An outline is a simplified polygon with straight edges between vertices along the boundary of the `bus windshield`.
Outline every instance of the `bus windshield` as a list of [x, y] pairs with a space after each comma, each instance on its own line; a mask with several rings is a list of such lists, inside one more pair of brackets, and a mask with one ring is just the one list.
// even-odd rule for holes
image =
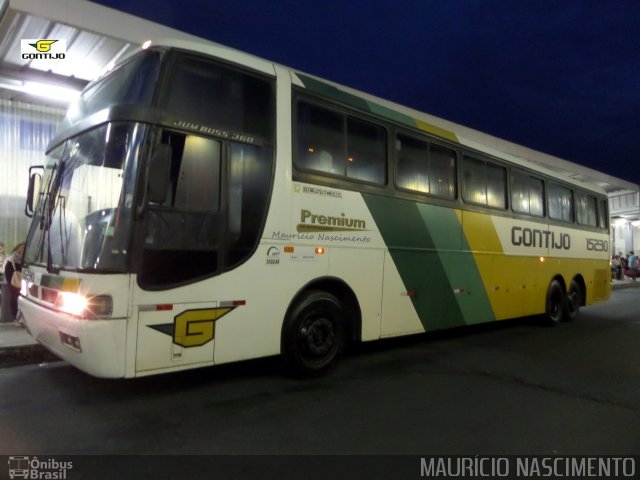
[[140, 123], [115, 122], [105, 124], [71, 138], [56, 148], [49, 154], [36, 217], [28, 236], [26, 256], [27, 263], [46, 265], [49, 270], [88, 270], [118, 272], [125, 271], [132, 211], [134, 185], [139, 154], [146, 127]]

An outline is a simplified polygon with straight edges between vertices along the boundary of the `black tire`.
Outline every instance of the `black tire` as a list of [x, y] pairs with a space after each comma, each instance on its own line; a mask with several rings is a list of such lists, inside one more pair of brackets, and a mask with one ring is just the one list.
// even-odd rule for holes
[[333, 367], [342, 353], [345, 343], [344, 309], [339, 299], [330, 293], [322, 291], [310, 291], [296, 303], [285, 320], [282, 335], [282, 355], [285, 367], [288, 372], [296, 376], [315, 376]]
[[545, 311], [545, 317], [547, 325], [555, 325], [563, 321], [566, 310], [566, 297], [565, 292], [561, 284], [558, 280], [553, 280], [550, 284], [547, 291]]
[[562, 320], [565, 321], [572, 321], [576, 319], [579, 314], [580, 307], [583, 302], [583, 294], [582, 289], [579, 283], [574, 279], [571, 283], [566, 299], [565, 306], [565, 311]]

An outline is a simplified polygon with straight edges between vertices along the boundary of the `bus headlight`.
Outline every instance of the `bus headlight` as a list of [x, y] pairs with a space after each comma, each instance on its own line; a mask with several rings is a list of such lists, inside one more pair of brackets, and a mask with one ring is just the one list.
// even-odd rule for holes
[[111, 295], [103, 295], [88, 297], [76, 292], [58, 292], [56, 307], [61, 311], [78, 317], [91, 319], [108, 317], [112, 314], [113, 308], [113, 301]]
[[57, 296], [56, 307], [63, 312], [76, 316], [82, 316], [88, 304], [87, 300], [82, 294], [71, 292], [59, 292]]
[[111, 317], [113, 310], [113, 301], [111, 295], [98, 295], [90, 298], [88, 304], [86, 308], [85, 313], [86, 318], [102, 318]]

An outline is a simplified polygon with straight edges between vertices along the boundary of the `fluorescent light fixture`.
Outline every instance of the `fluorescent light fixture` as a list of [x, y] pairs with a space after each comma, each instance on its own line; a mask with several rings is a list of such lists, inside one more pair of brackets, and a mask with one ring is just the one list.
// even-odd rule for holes
[[614, 221], [614, 226], [617, 226], [615, 227], [626, 225], [628, 222], [628, 220], [624, 218], [619, 218]]
[[28, 94], [58, 101], [62, 103], [70, 103], [78, 97], [80, 93], [80, 91], [65, 87], [28, 81], [24, 83], [23, 91]]
[[63, 104], [68, 104], [75, 100], [79, 95], [80, 91], [70, 88], [51, 84], [28, 81], [18, 81], [8, 82], [3, 80], [0, 84], [0, 88], [2, 88], [22, 92], [30, 95], [48, 99]]

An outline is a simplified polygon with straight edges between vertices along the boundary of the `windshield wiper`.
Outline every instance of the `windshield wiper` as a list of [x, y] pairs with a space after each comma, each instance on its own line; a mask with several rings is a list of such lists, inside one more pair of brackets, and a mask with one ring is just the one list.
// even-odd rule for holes
[[46, 221], [47, 249], [47, 272], [56, 274], [59, 273], [59, 269], [55, 269], [53, 265], [53, 257], [51, 247], [51, 226], [53, 218], [53, 214], [56, 208], [57, 201], [55, 201], [58, 197], [58, 191], [62, 183], [62, 178], [65, 168], [65, 164], [61, 161], [55, 180], [52, 179], [52, 184], [47, 201], [47, 217]]
[[45, 234], [49, 227], [50, 210], [51, 208], [49, 202], [51, 195], [51, 189], [58, 165], [54, 164], [52, 167], [52, 171], [47, 184], [41, 194], [43, 196], [42, 200], [42, 207], [40, 210], [39, 227], [42, 233], [39, 237], [39, 242], [35, 259], [42, 259], [45, 240]]

